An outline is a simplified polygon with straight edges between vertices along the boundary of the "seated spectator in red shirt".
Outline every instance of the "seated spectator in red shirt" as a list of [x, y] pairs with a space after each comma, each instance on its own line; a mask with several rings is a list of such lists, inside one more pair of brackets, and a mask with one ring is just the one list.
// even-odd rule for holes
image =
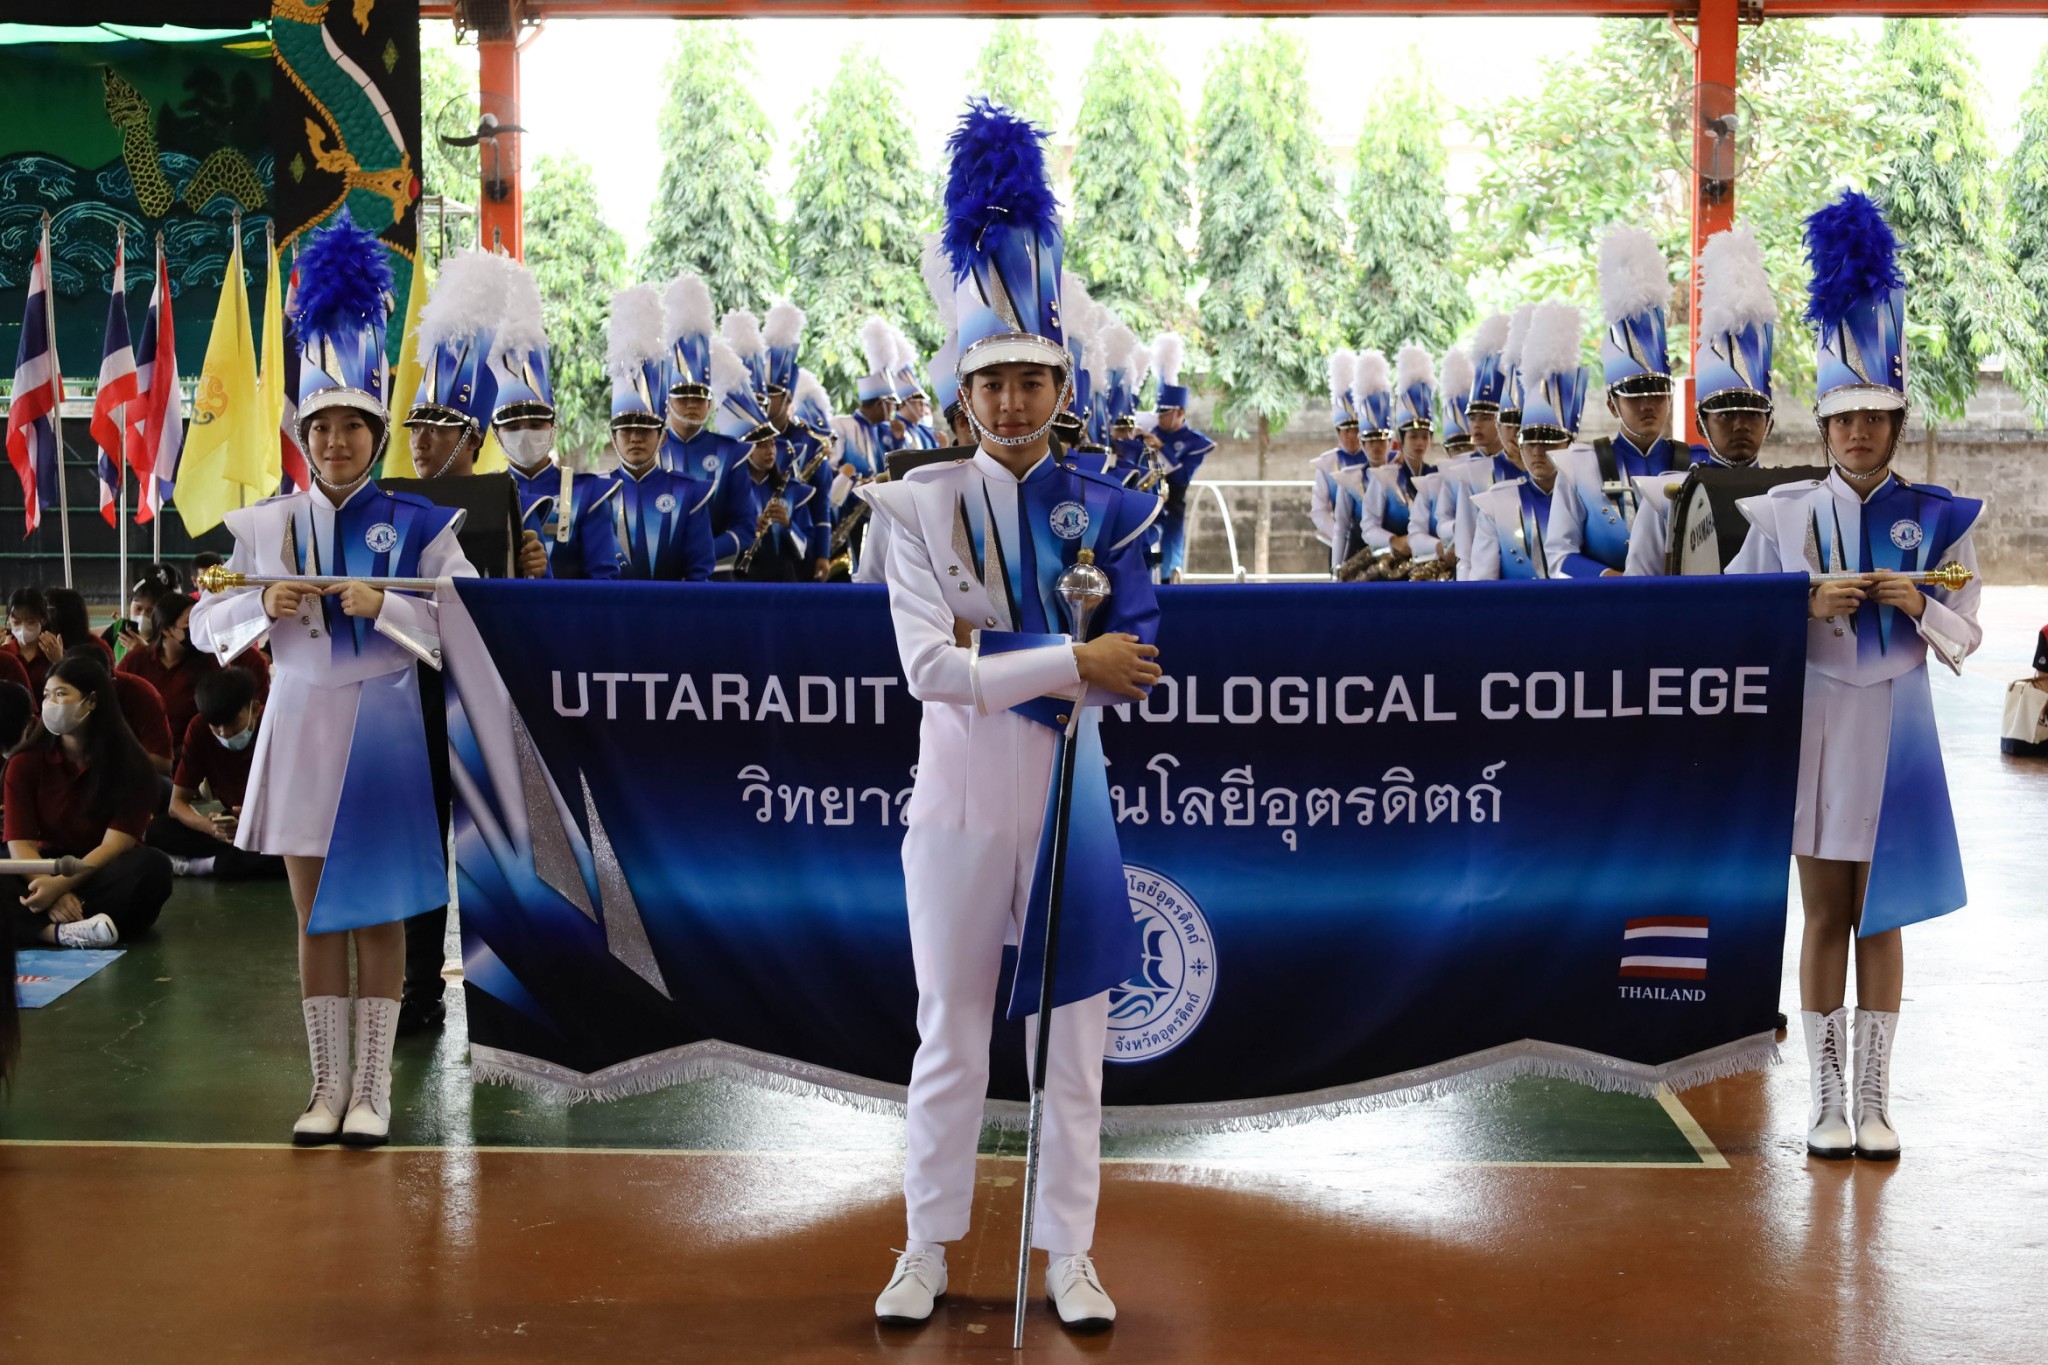
[[40, 696], [44, 677], [49, 667], [62, 653], [62, 641], [50, 634], [48, 628], [50, 609], [42, 591], [32, 586], [15, 589], [10, 598], [8, 612], [9, 638], [0, 649], [23, 668], [32, 698]]
[[122, 718], [111, 675], [94, 657], [66, 656], [50, 668], [39, 722], [9, 760], [4, 781], [4, 833], [11, 856], [18, 859], [77, 857], [86, 864], [77, 875], [0, 876], [0, 907], [7, 908], [14, 945], [103, 948], [143, 933], [154, 924], [171, 892], [171, 869], [166, 855], [141, 845], [157, 797], [148, 758]]
[[[158, 811], [166, 809], [170, 792], [169, 779], [174, 770], [173, 740], [162, 699], [150, 683], [129, 673], [114, 672], [112, 678], [117, 705], [129, 729], [143, 749], [155, 771], [161, 779]], [[96, 647], [80, 646], [66, 651], [64, 657], [79, 657], [104, 664], [104, 656]]]
[[[11, 933], [0, 934], [0, 1082], [7, 1078], [18, 1050], [17, 1004], [14, 990], [8, 987], [15, 977], [13, 940]], [[36, 708], [25, 688], [10, 680], [0, 680], [0, 754], [11, 752], [27, 731]], [[11, 656], [0, 655], [12, 663]]]
[[25, 694], [30, 693], [30, 680], [18, 654], [11, 650], [0, 650], [0, 683], [10, 683], [21, 688]]
[[164, 593], [183, 591], [182, 577], [176, 567], [166, 563], [150, 564], [129, 590], [127, 614], [109, 624], [97, 637], [114, 650], [117, 663], [132, 650], [154, 642], [156, 629], [152, 614], [155, 603]]
[[[172, 740], [173, 758], [182, 750], [183, 737], [198, 713], [194, 691], [201, 680], [222, 668], [213, 655], [194, 649], [189, 642], [189, 616], [196, 599], [179, 592], [161, 594], [155, 606], [153, 643], [127, 653], [115, 672], [142, 679], [155, 688], [164, 707]], [[237, 662], [237, 670], [246, 672], [256, 684], [258, 697], [268, 696], [268, 665], [250, 650], [240, 658], [256, 660], [254, 669]]]
[[[173, 873], [180, 876], [213, 876], [222, 880], [285, 876], [283, 858], [239, 849], [232, 841], [245, 796], [264, 704], [250, 675], [244, 670], [227, 667], [203, 676], [197, 686], [197, 711], [185, 733], [168, 814], [158, 816], [149, 827], [146, 843], [170, 855]], [[195, 808], [203, 790], [224, 808], [220, 814], [202, 814]]]

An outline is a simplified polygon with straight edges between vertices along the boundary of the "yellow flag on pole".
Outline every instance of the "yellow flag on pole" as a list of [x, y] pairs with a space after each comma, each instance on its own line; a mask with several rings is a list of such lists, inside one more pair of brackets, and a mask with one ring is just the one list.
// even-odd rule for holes
[[220, 523], [226, 511], [243, 505], [243, 488], [261, 489], [265, 466], [266, 413], [260, 398], [255, 352], [237, 227], [235, 243], [194, 398], [194, 406], [173, 500], [190, 535], [202, 534]]
[[391, 477], [418, 477], [402, 421], [404, 414], [410, 410], [423, 378], [423, 369], [419, 356], [418, 332], [421, 314], [428, 291], [427, 274], [422, 261], [412, 271], [405, 313], [399, 361], [387, 399], [394, 426], [384, 455], [382, 474]]
[[275, 495], [281, 486], [283, 475], [281, 428], [286, 399], [284, 388], [286, 380], [283, 311], [285, 284], [276, 243], [273, 237], [267, 243], [268, 271], [263, 317], [262, 358], [259, 376], [260, 406], [266, 435], [263, 444], [265, 460], [261, 487], [245, 492], [244, 505]]

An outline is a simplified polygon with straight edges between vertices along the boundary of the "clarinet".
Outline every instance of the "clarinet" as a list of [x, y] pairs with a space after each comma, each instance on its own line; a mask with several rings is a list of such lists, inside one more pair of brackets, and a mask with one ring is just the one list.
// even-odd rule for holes
[[[755, 539], [735, 560], [733, 570], [734, 580], [747, 579], [753, 561], [773, 522], [763, 522], [757, 530]], [[789, 474], [777, 465], [770, 475], [771, 496], [769, 500], [770, 506], [781, 499], [789, 480]]]

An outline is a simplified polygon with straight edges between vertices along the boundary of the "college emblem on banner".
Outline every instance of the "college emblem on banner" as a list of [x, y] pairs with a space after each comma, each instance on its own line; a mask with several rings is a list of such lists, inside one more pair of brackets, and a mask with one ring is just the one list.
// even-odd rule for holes
[[1079, 538], [1085, 531], [1089, 523], [1089, 514], [1081, 502], [1067, 501], [1054, 506], [1049, 516], [1049, 525], [1053, 532], [1062, 539], [1071, 540]]
[[1923, 527], [1916, 520], [1902, 519], [1895, 522], [1890, 529], [1890, 539], [1895, 546], [1902, 550], [1912, 550], [1920, 545], [1924, 537]]
[[388, 523], [378, 523], [369, 527], [365, 535], [365, 543], [372, 552], [380, 554], [387, 553], [397, 545], [398, 535], [394, 526]]
[[1139, 923], [1143, 957], [1139, 971], [1110, 992], [1106, 1062], [1142, 1062], [1162, 1055], [1181, 1044], [1200, 1026], [1214, 995], [1217, 957], [1206, 916], [1186, 890], [1168, 878], [1144, 868], [1126, 864], [1125, 872], [1133, 917]]

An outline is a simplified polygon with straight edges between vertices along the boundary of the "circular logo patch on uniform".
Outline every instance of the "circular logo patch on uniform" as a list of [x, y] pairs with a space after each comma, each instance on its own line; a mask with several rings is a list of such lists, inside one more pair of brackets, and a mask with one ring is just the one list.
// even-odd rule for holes
[[1890, 539], [1895, 546], [1905, 551], [1917, 548], [1924, 538], [1924, 530], [1918, 522], [1907, 519], [1901, 519], [1893, 524], [1890, 530]]
[[703, 456], [702, 466], [707, 472], [715, 474], [721, 469], [721, 460], [716, 454]]
[[655, 505], [658, 511], [664, 515], [672, 513], [677, 509], [678, 501], [674, 495], [669, 493], [663, 493], [656, 498]]
[[368, 528], [365, 537], [365, 543], [372, 552], [381, 554], [389, 552], [398, 543], [398, 533], [390, 523], [378, 523]]
[[1089, 525], [1090, 517], [1085, 507], [1078, 502], [1066, 501], [1055, 506], [1050, 513], [1049, 524], [1053, 532], [1062, 539], [1071, 540], [1079, 538]]
[[1140, 1062], [1161, 1056], [1183, 1043], [1201, 1025], [1214, 995], [1217, 959], [1207, 920], [1195, 900], [1179, 884], [1146, 868], [1126, 864], [1125, 873], [1131, 909], [1141, 936], [1141, 966], [1132, 977], [1110, 991], [1108, 1028], [1104, 1056], [1108, 1062]]

